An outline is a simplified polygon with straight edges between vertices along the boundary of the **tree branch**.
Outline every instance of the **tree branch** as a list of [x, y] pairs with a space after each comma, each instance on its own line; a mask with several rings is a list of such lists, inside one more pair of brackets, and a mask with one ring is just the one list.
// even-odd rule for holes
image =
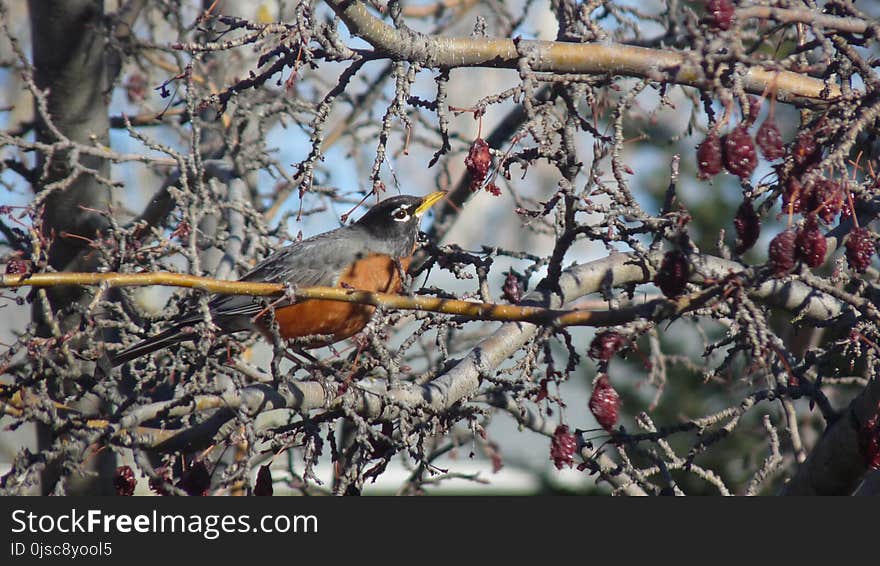
[[782, 489], [782, 495], [851, 495], [868, 469], [865, 457], [861, 450], [863, 438], [870, 433], [865, 430], [869, 420], [878, 413], [880, 405], [880, 380], [872, 379], [841, 415], [829, 426], [813, 448], [805, 462], [799, 466], [796, 474]]
[[748, 6], [736, 10], [736, 17], [741, 20], [752, 18], [756, 19], [773, 20], [782, 23], [803, 23], [844, 32], [862, 34], [871, 28], [878, 29], [877, 24], [873, 24], [861, 18], [837, 16], [818, 13], [814, 10], [804, 9], [787, 9], [769, 6]]
[[[429, 36], [408, 30], [395, 29], [373, 16], [362, 3], [348, 0], [327, 0], [327, 4], [332, 8], [353, 34], [365, 40], [377, 50], [396, 60], [407, 60], [431, 68], [478, 67], [516, 68], [524, 53], [529, 53], [531, 71], [565, 73], [613, 73], [698, 87], [703, 85], [703, 75], [699, 66], [691, 62], [683, 53], [618, 44], [574, 43], [494, 38], [446, 37]], [[841, 95], [838, 86], [798, 73], [753, 67], [744, 75], [743, 84], [748, 93], [762, 94], [773, 84], [778, 100], [795, 104], [806, 103], [803, 99], [830, 100]]]
[[[463, 316], [475, 320], [498, 321], [516, 321], [559, 326], [606, 326], [622, 324], [641, 318], [665, 318], [682, 313], [702, 305], [705, 298], [701, 292], [674, 300], [657, 299], [633, 307], [602, 311], [577, 309], [560, 310], [531, 306], [509, 305], [421, 296], [411, 296], [328, 287], [309, 287], [292, 290], [296, 300], [319, 299], [362, 304], [404, 310], [414, 310]], [[227, 281], [183, 274], [162, 272], [142, 273], [41, 273], [29, 275], [0, 275], [0, 287], [55, 287], [65, 285], [99, 285], [108, 287], [139, 286], [169, 286], [193, 288], [220, 294], [268, 296], [283, 294], [286, 286], [280, 284], [238, 281]]]
[[[535, 298], [525, 300], [522, 305], [509, 305], [422, 296], [411, 296], [329, 287], [307, 287], [292, 290], [291, 294], [297, 300], [318, 299], [362, 304], [394, 309], [423, 311], [462, 316], [472, 320], [525, 322], [538, 325], [569, 326], [614, 326], [640, 319], [662, 320], [668, 319], [705, 306], [716, 297], [718, 290], [713, 288], [672, 299], [659, 298], [634, 306], [605, 310], [563, 309], [534, 305]], [[219, 294], [266, 296], [280, 295], [288, 290], [283, 284], [242, 281], [228, 281], [177, 273], [160, 272], [140, 273], [90, 273], [63, 272], [16, 275], [0, 274], [0, 287], [12, 288], [26, 286], [42, 288], [75, 285], [112, 287], [165, 286], [192, 288]], [[842, 313], [839, 303], [827, 296], [810, 296], [810, 289], [801, 289], [794, 281], [791, 288], [774, 280], [766, 283], [758, 291], [758, 295], [764, 294], [764, 298], [773, 298], [781, 306], [786, 306], [791, 310], [804, 310], [818, 317], [834, 318]], [[635, 267], [642, 276], [630, 281], [648, 282], [643, 267], [633, 265], [616, 267], [620, 272], [628, 272]], [[542, 293], [537, 305], [552, 305], [546, 294]], [[720, 260], [707, 255], [704, 262], [710, 268]], [[635, 259], [625, 254], [620, 254], [624, 258]], [[611, 277], [618, 277], [618, 273], [611, 273]]]

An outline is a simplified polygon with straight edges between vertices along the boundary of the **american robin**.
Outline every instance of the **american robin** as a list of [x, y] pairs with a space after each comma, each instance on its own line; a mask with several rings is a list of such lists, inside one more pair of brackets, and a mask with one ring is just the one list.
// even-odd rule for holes
[[[416, 245], [420, 217], [446, 194], [440, 190], [423, 197], [405, 195], [388, 198], [375, 205], [356, 222], [287, 246], [273, 253], [244, 275], [240, 280], [291, 284], [295, 287], [320, 286], [335, 286], [375, 292], [400, 292], [402, 285], [400, 274], [407, 269]], [[306, 347], [315, 347], [336, 342], [352, 336], [364, 328], [376, 308], [372, 306], [334, 301], [312, 299], [301, 302], [282, 301], [273, 304], [274, 318], [281, 336], [286, 339], [314, 337], [305, 341]], [[267, 312], [266, 301], [257, 297], [237, 295], [216, 295], [207, 303], [213, 323], [225, 334], [248, 330], [268, 331], [267, 324], [272, 318]], [[200, 311], [192, 311], [177, 319], [172, 326], [156, 335], [111, 356], [112, 365], [116, 366], [173, 344], [194, 339], [198, 336], [194, 326], [205, 319]]]

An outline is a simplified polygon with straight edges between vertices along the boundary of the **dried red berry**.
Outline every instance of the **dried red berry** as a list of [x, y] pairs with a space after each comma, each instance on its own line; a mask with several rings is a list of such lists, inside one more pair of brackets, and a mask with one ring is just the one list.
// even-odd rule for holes
[[844, 201], [844, 193], [843, 186], [839, 183], [829, 179], [823, 178], [817, 180], [811, 185], [811, 189], [808, 194], [809, 199], [806, 208], [809, 211], [817, 213], [822, 220], [828, 224], [832, 223], [843, 207]]
[[811, 132], [803, 132], [797, 136], [791, 149], [792, 156], [796, 165], [801, 166], [815, 162], [820, 156], [819, 148], [815, 140], [815, 135]]
[[202, 496], [207, 495], [210, 487], [210, 474], [204, 462], [202, 461], [194, 461], [175, 486], [185, 491], [189, 496]]
[[601, 361], [606, 362], [610, 360], [618, 350], [627, 344], [627, 338], [618, 332], [611, 331], [598, 333], [591, 342], [588, 352], [589, 357]]
[[26, 274], [28, 271], [29, 262], [28, 261], [18, 257], [10, 258], [6, 265], [5, 273], [9, 275], [19, 275]]
[[620, 396], [611, 385], [607, 375], [600, 375], [594, 384], [593, 390], [589, 403], [590, 410], [600, 425], [607, 431], [611, 431], [618, 419], [621, 402]]
[[502, 288], [502, 297], [510, 303], [517, 304], [521, 301], [523, 292], [523, 286], [521, 276], [512, 269], [507, 272], [505, 281]]
[[271, 474], [268, 464], [260, 467], [256, 480], [254, 490], [253, 492], [255, 496], [272, 496], [274, 492]]
[[577, 444], [575, 436], [569, 432], [568, 426], [564, 425], [559, 425], [555, 430], [551, 442], [550, 455], [553, 462], [557, 469], [561, 469], [567, 464], [570, 468], [573, 464], [573, 457], [577, 448]]
[[721, 172], [723, 166], [722, 155], [721, 141], [715, 133], [710, 133], [697, 148], [698, 179], [707, 179]]
[[757, 156], [754, 143], [745, 125], [741, 125], [723, 137], [722, 142], [724, 164], [729, 172], [743, 179], [749, 179], [757, 164]]
[[470, 186], [472, 191], [476, 190], [482, 185], [488, 174], [491, 164], [491, 157], [488, 144], [481, 138], [477, 138], [472, 144], [465, 160], [465, 165], [470, 175]]
[[757, 131], [755, 139], [757, 144], [765, 158], [770, 161], [776, 160], [785, 156], [785, 148], [781, 134], [774, 120], [767, 118], [762, 124]]
[[846, 258], [851, 268], [855, 271], [860, 273], [866, 271], [870, 264], [875, 250], [869, 229], [862, 227], [852, 229], [849, 235], [846, 244]]
[[806, 219], [803, 226], [798, 230], [796, 237], [796, 256], [811, 268], [816, 268], [823, 264], [827, 250], [827, 243], [825, 238], [819, 229], [818, 222], [814, 215], [810, 215]]
[[710, 27], [722, 30], [728, 30], [732, 26], [735, 14], [732, 0], [706, 0], [706, 13], [705, 18], [706, 22]]
[[126, 465], [117, 467], [112, 482], [116, 494], [120, 496], [133, 496], [137, 482], [133, 471], [131, 467]]
[[737, 241], [735, 250], [738, 255], [742, 254], [753, 246], [757, 240], [760, 234], [761, 226], [760, 220], [750, 200], [745, 200], [738, 208], [733, 221], [737, 236]]
[[776, 276], [780, 276], [786, 274], [794, 267], [796, 256], [796, 235], [794, 231], [790, 229], [777, 235], [771, 242], [769, 248], [769, 262]]
[[785, 181], [783, 188], [783, 213], [797, 213], [803, 211], [803, 203], [808, 199], [803, 186], [798, 179], [792, 176]]
[[680, 250], [674, 250], [666, 253], [662, 261], [661, 266], [654, 278], [654, 283], [660, 288], [664, 295], [670, 298], [674, 298], [680, 296], [685, 291], [687, 282], [690, 274], [690, 267], [686, 257]]
[[496, 183], [490, 182], [486, 185], [485, 190], [494, 196], [500, 196], [501, 194], [501, 189], [495, 184]]

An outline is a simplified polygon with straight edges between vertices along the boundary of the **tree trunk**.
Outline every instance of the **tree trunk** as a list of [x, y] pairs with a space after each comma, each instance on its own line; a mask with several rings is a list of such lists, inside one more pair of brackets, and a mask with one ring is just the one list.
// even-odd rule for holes
[[[102, 0], [29, 0], [36, 85], [46, 93], [46, 115], [40, 111], [38, 100], [36, 113], [37, 141], [49, 144], [60, 142], [59, 135], [71, 141], [87, 145], [99, 144], [109, 146], [109, 108], [111, 80], [108, 62], [108, 46]], [[76, 163], [70, 163], [71, 150], [64, 150], [47, 157], [40, 153], [37, 164], [40, 182], [34, 187], [35, 193], [50, 190], [42, 212], [42, 234], [49, 240], [48, 261], [54, 269], [63, 270], [89, 245], [87, 239], [95, 238], [108, 224], [107, 219], [94, 210], [106, 210], [112, 201], [111, 187], [97, 179], [110, 179], [110, 162], [99, 157], [80, 155]], [[51, 290], [47, 293], [52, 313], [58, 313], [63, 307], [88, 299], [84, 288], [66, 287]], [[41, 301], [35, 301], [32, 314], [42, 336], [52, 336], [52, 331]], [[43, 476], [43, 492], [51, 491], [59, 479], [59, 470], [48, 468]], [[55, 440], [48, 427], [39, 427], [38, 440], [41, 450], [48, 448]], [[58, 318], [62, 333], [79, 325], [79, 316], [66, 316], [62, 313]], [[63, 389], [62, 377], [55, 375], [48, 385], [51, 392]], [[98, 465], [104, 473], [115, 464], [111, 458], [100, 458]], [[88, 171], [76, 173], [76, 164]], [[97, 486], [91, 493], [101, 493], [103, 489]]]

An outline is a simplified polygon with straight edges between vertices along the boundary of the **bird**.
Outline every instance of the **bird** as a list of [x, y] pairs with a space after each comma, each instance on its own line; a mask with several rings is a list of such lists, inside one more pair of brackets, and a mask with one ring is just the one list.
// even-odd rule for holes
[[[401, 274], [406, 272], [417, 244], [421, 217], [446, 195], [446, 191], [436, 191], [425, 196], [399, 195], [379, 201], [354, 223], [290, 244], [269, 255], [241, 277], [240, 281], [289, 284], [294, 287], [329, 286], [376, 292], [397, 293], [402, 289]], [[368, 305], [316, 299], [294, 302], [282, 298], [267, 305], [266, 298], [243, 295], [214, 295], [208, 303], [211, 319], [222, 334], [256, 330], [271, 337], [268, 325], [272, 318], [267, 311], [271, 310], [280, 336], [286, 340], [303, 339], [303, 347], [313, 348], [334, 343], [352, 336], [364, 328], [376, 308]], [[201, 310], [192, 310], [179, 317], [166, 329], [132, 346], [109, 355], [112, 368], [180, 342], [196, 339], [200, 335], [194, 326], [206, 320]]]

